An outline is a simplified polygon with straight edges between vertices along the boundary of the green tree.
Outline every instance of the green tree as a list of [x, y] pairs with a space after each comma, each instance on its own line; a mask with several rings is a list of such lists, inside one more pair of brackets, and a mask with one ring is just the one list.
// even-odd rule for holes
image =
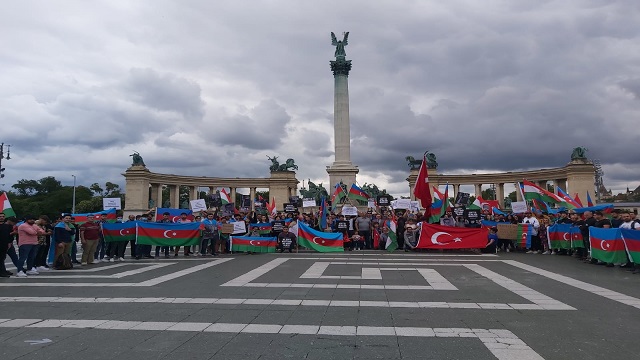
[[97, 183], [93, 183], [89, 188], [97, 195], [102, 196], [104, 192], [103, 188]]

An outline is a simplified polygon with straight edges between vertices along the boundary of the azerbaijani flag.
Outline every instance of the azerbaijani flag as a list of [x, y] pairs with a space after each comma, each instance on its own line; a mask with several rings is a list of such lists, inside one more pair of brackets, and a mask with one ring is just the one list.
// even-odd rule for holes
[[335, 209], [338, 205], [339, 203], [345, 196], [344, 190], [342, 188], [340, 183], [338, 183], [334, 186], [334, 190], [331, 196], [332, 208]]
[[276, 251], [277, 237], [259, 237], [237, 236], [231, 236], [231, 250], [239, 252], [267, 253], [273, 253]]
[[571, 224], [556, 224], [547, 228], [549, 245], [549, 248], [554, 249], [571, 249]]
[[446, 211], [449, 206], [448, 193], [448, 182], [446, 185], [444, 194], [440, 193], [434, 185], [434, 197], [438, 197], [441, 199], [433, 201], [432, 206], [431, 215], [429, 219], [429, 223], [439, 223], [440, 219], [444, 215]]
[[11, 205], [6, 192], [1, 194], [0, 195], [0, 213], [4, 213], [7, 218], [10, 217], [15, 217], [16, 215]]
[[578, 226], [574, 226], [572, 224], [570, 229], [571, 241], [571, 248], [575, 249], [576, 248], [584, 248], [584, 243], [582, 234]]
[[250, 233], [253, 229], [257, 229], [259, 234], [262, 235], [266, 235], [271, 233], [272, 231], [272, 224], [270, 223], [252, 223], [250, 224], [249, 225], [249, 231]]
[[136, 239], [136, 224], [135, 220], [130, 222], [120, 223], [106, 223], [102, 224], [102, 231], [104, 238], [105, 242], [111, 242], [130, 241]]
[[594, 206], [594, 204], [590, 196], [589, 191], [587, 191], [587, 206], [590, 207]]
[[531, 236], [532, 236], [530, 228], [530, 224], [518, 224], [517, 233], [517, 240], [514, 241], [516, 246], [523, 248], [530, 248], [531, 246]]
[[298, 245], [315, 250], [319, 252], [344, 252], [343, 241], [343, 233], [327, 233], [318, 231], [301, 222], [298, 222]]
[[136, 243], [144, 245], [169, 246], [183, 246], [198, 245], [200, 242], [200, 222], [184, 223], [155, 223], [137, 222], [137, 232]]
[[107, 210], [98, 212], [91, 213], [87, 213], [73, 214], [72, 215], [75, 219], [75, 224], [81, 224], [86, 222], [90, 219], [101, 220], [101, 215], [106, 215], [107, 222], [114, 223], [117, 219], [117, 213], [115, 208]]
[[606, 263], [615, 263], [619, 264], [623, 263], [627, 263], [627, 257], [625, 245], [619, 228], [603, 228], [589, 227], [591, 251], [591, 257], [602, 261]]
[[370, 196], [354, 183], [355, 184], [352, 184], [347, 197], [357, 200], [365, 202], [368, 202], [368, 200]]
[[163, 219], [163, 214], [167, 211], [172, 222], [176, 223], [180, 218], [182, 213], [186, 213], [188, 219], [192, 221], [195, 219], [192, 210], [188, 209], [163, 208], [156, 208], [155, 217], [155, 221], [159, 221]]
[[583, 207], [582, 206], [582, 205], [572, 198], [564, 191], [559, 187], [557, 187], [558, 194], [564, 201], [566, 205], [565, 206], [570, 209]]
[[227, 192], [225, 188], [222, 188], [220, 191], [221, 202], [223, 206], [224, 205], [232, 202], [230, 198], [230, 196]]
[[627, 252], [633, 263], [640, 264], [640, 231], [636, 230], [625, 229], [621, 229], [621, 235], [623, 239]]
[[393, 219], [389, 220], [386, 221], [386, 224], [389, 228], [389, 232], [388, 237], [386, 241], [385, 247], [387, 251], [392, 252], [396, 250], [398, 246], [397, 239], [397, 222], [394, 214]]

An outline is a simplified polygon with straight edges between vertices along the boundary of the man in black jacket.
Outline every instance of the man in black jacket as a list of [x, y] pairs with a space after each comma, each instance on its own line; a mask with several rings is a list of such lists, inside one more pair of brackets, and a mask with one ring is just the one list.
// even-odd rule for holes
[[12, 234], [15, 223], [15, 219], [11, 218], [5, 220], [5, 214], [0, 213], [0, 277], [9, 277], [13, 274], [7, 270], [4, 264], [7, 253], [8, 247], [13, 245], [13, 236]]

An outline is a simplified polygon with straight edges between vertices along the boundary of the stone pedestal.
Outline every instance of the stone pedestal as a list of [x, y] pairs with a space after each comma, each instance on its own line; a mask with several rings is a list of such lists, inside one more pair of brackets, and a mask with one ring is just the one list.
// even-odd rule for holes
[[295, 177], [295, 172], [291, 171], [279, 171], [275, 172], [271, 172], [269, 183], [269, 197], [270, 195], [269, 203], [274, 197], [276, 202], [276, 209], [280, 211], [283, 210], [283, 204], [289, 202], [289, 197], [293, 194], [297, 192], [297, 181]]
[[146, 167], [141, 165], [136, 165], [127, 169], [124, 175], [126, 177], [125, 192], [125, 208], [123, 212], [124, 218], [127, 218], [129, 214], [137, 215], [147, 211], [149, 203], [149, 182], [148, 178], [150, 173]]
[[595, 193], [595, 169], [593, 163], [592, 163], [586, 159], [576, 159], [578, 160], [573, 160], [566, 166], [567, 174], [567, 193], [573, 196], [577, 193], [586, 207], [587, 192], [594, 197]]

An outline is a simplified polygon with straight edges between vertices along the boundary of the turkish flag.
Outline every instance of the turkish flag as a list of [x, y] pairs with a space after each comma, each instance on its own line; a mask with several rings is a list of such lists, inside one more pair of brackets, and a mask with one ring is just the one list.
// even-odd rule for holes
[[421, 228], [420, 236], [416, 248], [443, 249], [457, 249], [480, 248], [485, 248], [488, 241], [488, 229], [484, 228], [463, 228], [437, 225], [427, 224], [423, 222]]
[[428, 219], [430, 215], [432, 203], [432, 199], [429, 182], [428, 175], [426, 156], [425, 156], [421, 165], [414, 189], [414, 196], [420, 200], [422, 206], [425, 210], [424, 216]]

